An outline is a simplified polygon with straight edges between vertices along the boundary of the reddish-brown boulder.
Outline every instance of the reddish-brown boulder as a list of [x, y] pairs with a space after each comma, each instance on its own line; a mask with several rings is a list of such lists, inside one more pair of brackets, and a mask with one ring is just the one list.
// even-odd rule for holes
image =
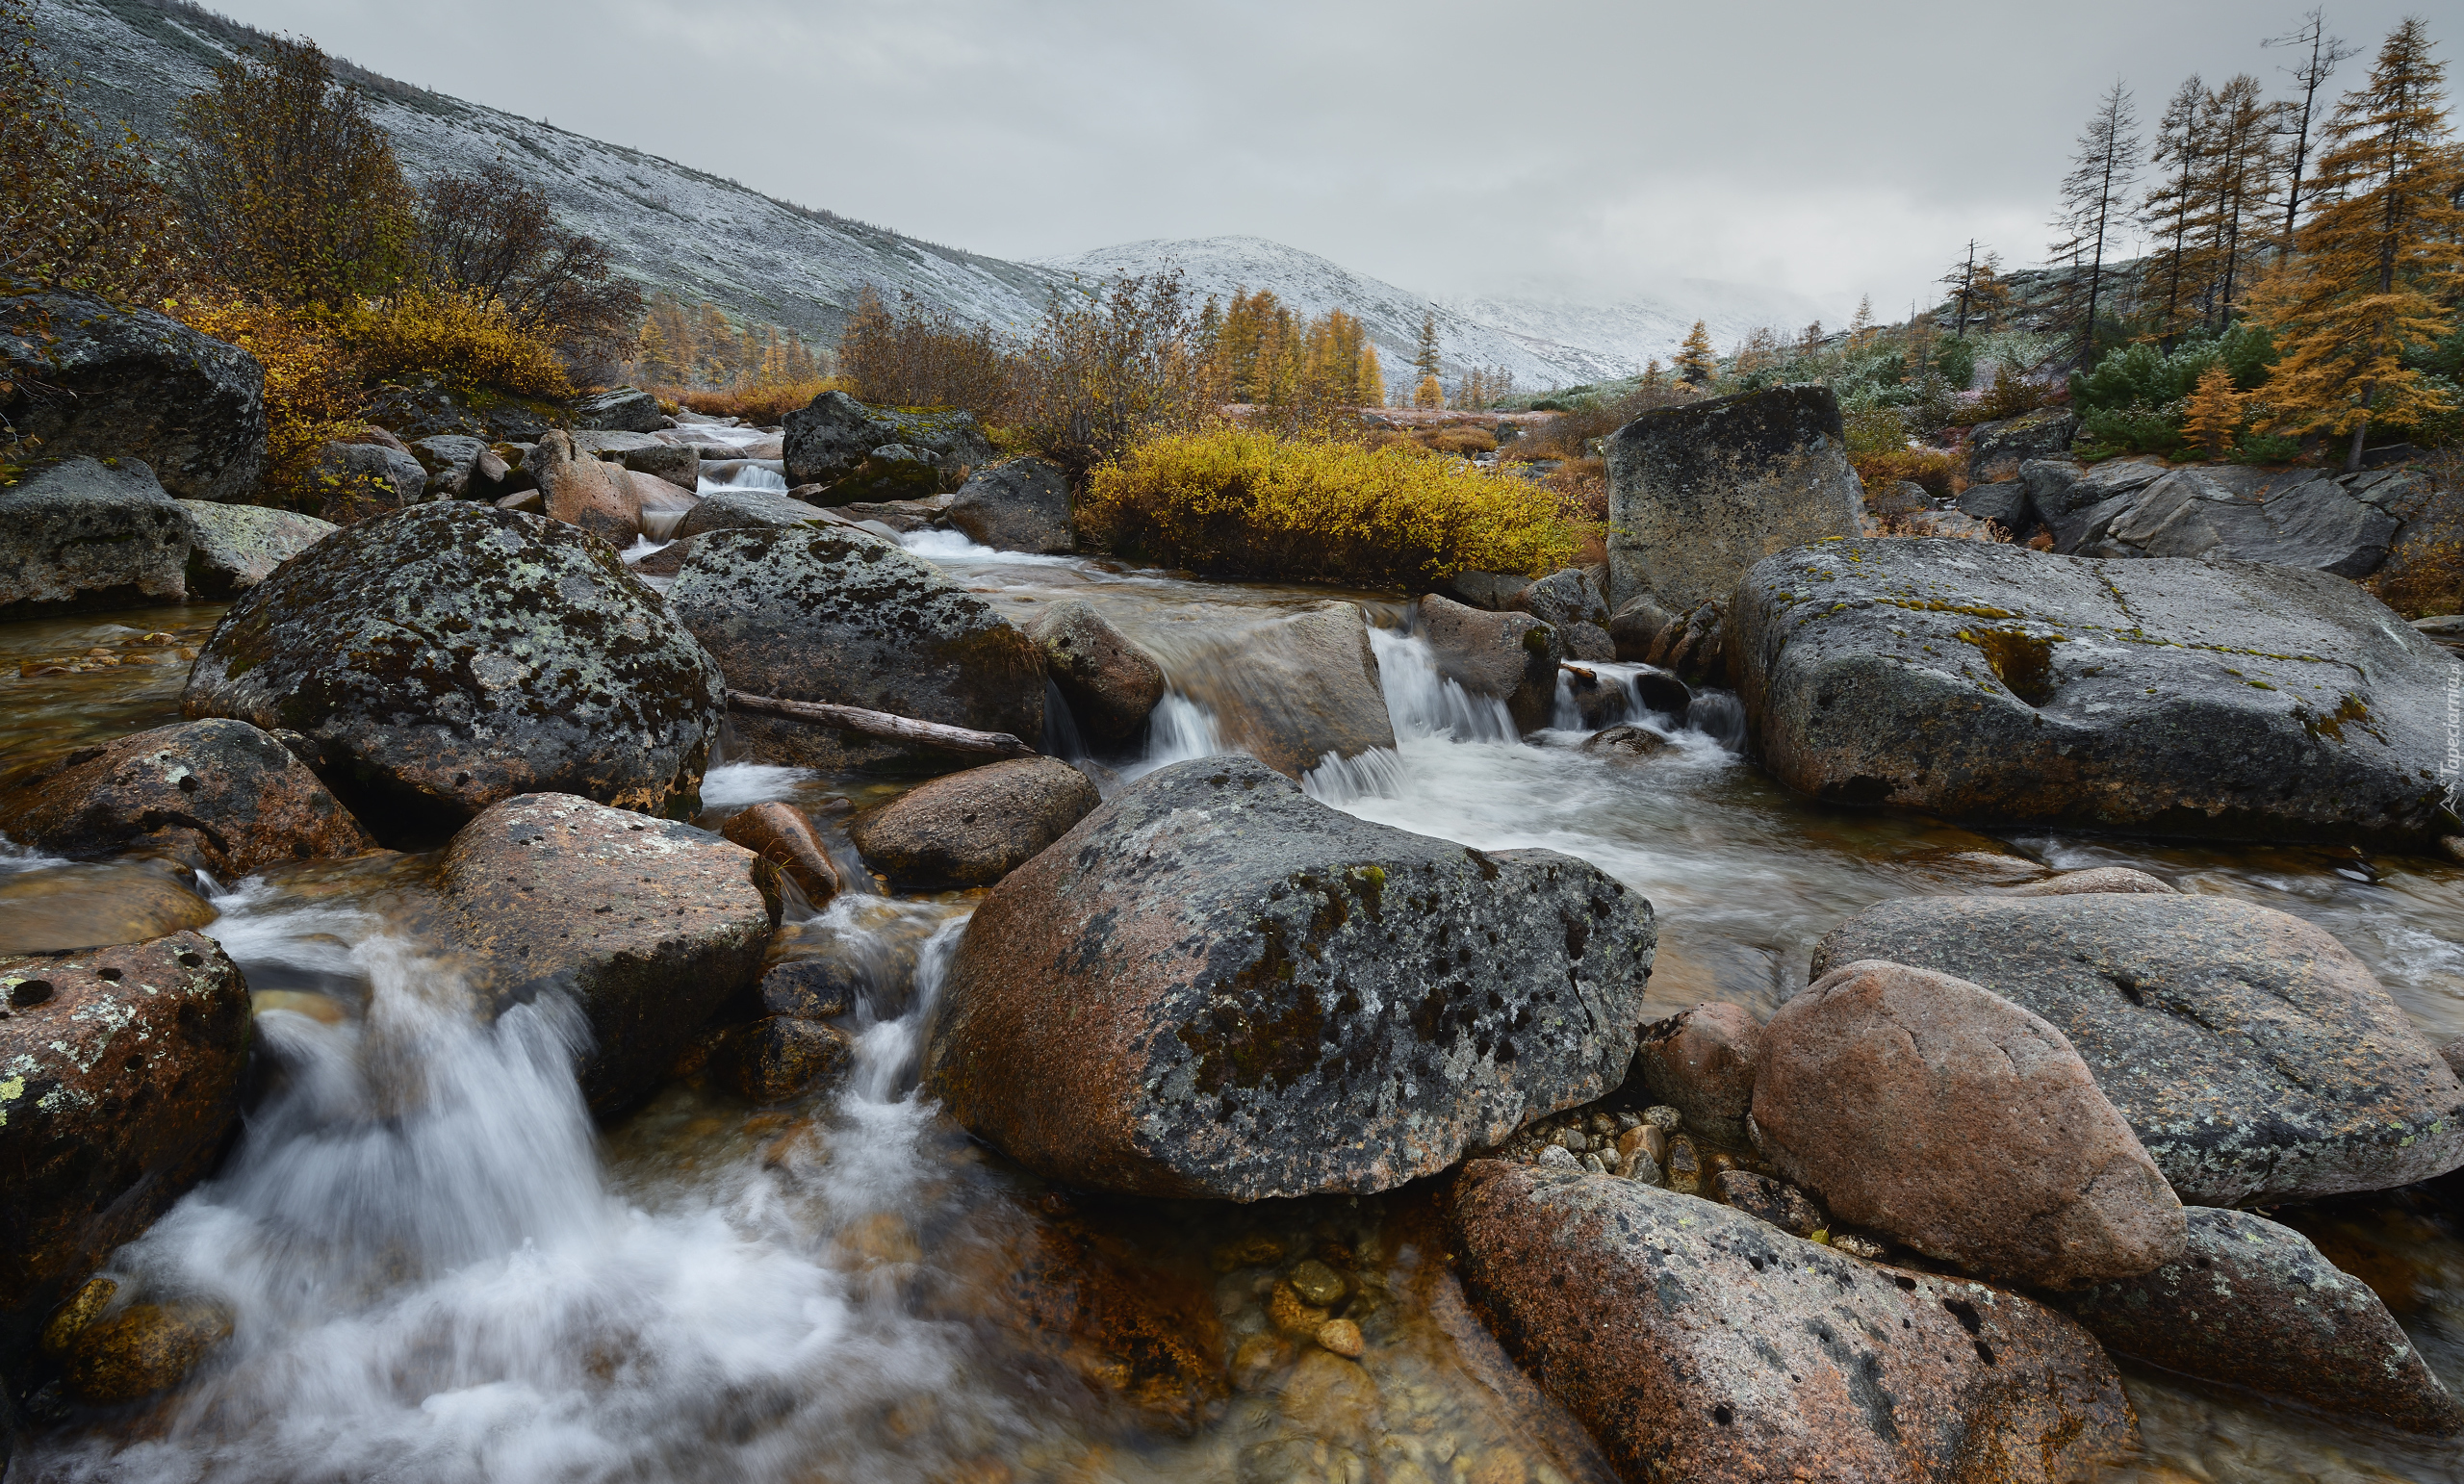
[[525, 469], [535, 476], [544, 498], [544, 513], [551, 519], [580, 527], [622, 550], [629, 546], [640, 530], [639, 499], [628, 481], [628, 472], [588, 453], [576, 453], [569, 434], [552, 430], [542, 435]]
[[852, 1043], [846, 1032], [814, 1020], [788, 1015], [772, 1015], [724, 1032], [711, 1051], [708, 1067], [723, 1085], [749, 1102], [765, 1105], [786, 1102], [842, 1075], [852, 1063]]
[[159, 856], [228, 880], [284, 860], [359, 854], [375, 843], [311, 770], [271, 735], [239, 720], [208, 719], [162, 728], [69, 753], [53, 768], [0, 799], [0, 831], [18, 842], [72, 857], [96, 858], [138, 853]]
[[1752, 1105], [1761, 1030], [1749, 1011], [1730, 1003], [1708, 1002], [1642, 1028], [1630, 1078], [1638, 1078], [1653, 1100], [1677, 1109], [1688, 1130], [1732, 1145], [1746, 1143], [1745, 1118]]
[[992, 884], [1037, 855], [1098, 806], [1101, 795], [1085, 774], [1056, 759], [1032, 756], [969, 769], [927, 782], [853, 823], [849, 834], [868, 864], [902, 887], [931, 889]]
[[241, 972], [215, 942], [191, 931], [148, 942], [43, 957], [0, 959], [0, 1369], [12, 1369], [54, 1305], [85, 1279], [113, 1248], [136, 1237], [214, 1164], [235, 1125], [251, 1024], [248, 992]]
[[1883, 1267], [1795, 1238], [1744, 1213], [1620, 1178], [1480, 1160], [1466, 1166], [1450, 1196], [1450, 1230], [1464, 1286], [1477, 1312], [1525, 1370], [1587, 1426], [1624, 1477], [1632, 1480], [1947, 1480], [2054, 1484], [2085, 1476], [2131, 1447], [2136, 1420], [2110, 1359], [2077, 1323], [2015, 1294], [1976, 1283]]
[[769, 861], [680, 823], [610, 808], [569, 794], [534, 794], [493, 805], [452, 838], [436, 877], [454, 935], [471, 953], [473, 988], [492, 1013], [555, 991], [574, 995], [591, 1031], [579, 1068], [581, 1088], [596, 1112], [614, 1112], [650, 1087], [692, 1035], [733, 992], [757, 980], [781, 908]]
[[721, 830], [723, 837], [772, 862], [802, 890], [810, 906], [817, 908], [827, 905], [843, 886], [839, 873], [808, 817], [801, 809], [783, 802], [766, 802], [744, 808], [725, 821]]
[[1780, 1175], [1814, 1193], [1837, 1219], [1878, 1230], [1925, 1254], [2000, 1281], [2066, 1290], [2140, 1274], [2179, 1257], [2187, 1235], [2183, 1208], [2134, 1134], [2062, 1034], [2036, 1014], [1951, 975], [1870, 959], [1841, 966], [1783, 1006], [1765, 1028], [1752, 1112], [1765, 1153]]

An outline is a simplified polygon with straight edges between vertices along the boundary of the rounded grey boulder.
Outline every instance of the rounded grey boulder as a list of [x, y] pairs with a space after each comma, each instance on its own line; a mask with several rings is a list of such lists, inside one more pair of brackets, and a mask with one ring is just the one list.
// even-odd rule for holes
[[1167, 690], [1167, 679], [1157, 660], [1083, 601], [1066, 600], [1049, 604], [1031, 621], [1025, 629], [1043, 653], [1048, 675], [1064, 696], [1083, 731], [1098, 742], [1116, 745], [1134, 741]]
[[0, 488], [0, 622], [185, 601], [192, 538], [182, 506], [166, 494], [145, 465], [130, 460], [111, 466], [81, 456], [38, 469], [18, 484]]
[[1598, 1097], [1621, 1081], [1631, 1054], [1656, 939], [1649, 905], [1590, 864], [1542, 850], [1491, 854], [1358, 820], [1319, 803], [1253, 758], [1221, 755], [1166, 767], [1119, 794], [987, 894], [952, 960], [927, 1049], [927, 1086], [962, 1123], [1029, 1167], [1070, 1183], [1134, 1194], [1235, 1199], [1384, 1190], [1447, 1167], [1471, 1148], [1496, 1145], [1532, 1118]]
[[992, 884], [1044, 849], [1100, 805], [1099, 793], [1087, 776], [1058, 759], [1031, 756], [964, 770], [925, 783], [893, 802], [854, 821], [849, 834], [867, 863], [903, 888], [937, 889]]
[[475, 503], [425, 503], [335, 531], [237, 601], [201, 652], [182, 702], [187, 718], [223, 716], [303, 734], [312, 767], [380, 839], [434, 839], [498, 801], [529, 792], [564, 792], [652, 813], [697, 790], [725, 699], [719, 667], [605, 543], [561, 524]]
[[943, 515], [948, 524], [978, 544], [999, 550], [1049, 554], [1066, 553], [1075, 550], [1068, 487], [1060, 471], [1039, 459], [1022, 457], [972, 475], [959, 491]]

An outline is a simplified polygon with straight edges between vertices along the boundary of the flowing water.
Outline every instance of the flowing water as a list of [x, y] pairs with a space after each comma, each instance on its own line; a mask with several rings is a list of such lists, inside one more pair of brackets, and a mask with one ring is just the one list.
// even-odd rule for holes
[[[109, 1265], [130, 1292], [220, 1307], [235, 1332], [187, 1386], [115, 1414], [51, 1406], [13, 1480], [1283, 1480], [1566, 1484], [1605, 1475], [1580, 1434], [1520, 1379], [1468, 1316], [1441, 1256], [1428, 1191], [1250, 1206], [1106, 1200], [1048, 1186], [970, 1141], [913, 1089], [918, 1038], [973, 898], [851, 894], [784, 925], [777, 954], [846, 961], [863, 986], [850, 1080], [783, 1109], [753, 1109], [687, 1078], [609, 1128], [593, 1128], [567, 1067], [578, 1018], [551, 1002], [478, 1025], [431, 945], [426, 859], [387, 855], [293, 867], [210, 892], [210, 926], [257, 991], [261, 1083], [225, 1167]], [[1579, 702], [1569, 681], [1554, 729], [1519, 742], [1502, 709], [1442, 679], [1398, 607], [1370, 594], [1365, 602], [1399, 748], [1313, 772], [1310, 792], [1359, 816], [1484, 848], [1544, 846], [1591, 859], [1650, 898], [1660, 916], [1654, 1005], [1725, 997], [1766, 1012], [1804, 982], [1813, 941], [1842, 918], [1886, 896], [1990, 889], [2044, 868], [2121, 863], [2311, 918], [2353, 947], [2433, 1039], [2464, 1033], [2464, 870], [2336, 850], [2189, 848], [2065, 835], [1987, 835], [1917, 817], [1817, 808], [1780, 790], [1740, 756], [1734, 698], [1703, 695], [1681, 718], [1642, 704], [1635, 666], [1597, 666]], [[1077, 559], [1011, 556], [929, 534], [908, 544], [1017, 619], [1065, 597], [1086, 601], [1160, 654], [1176, 682], [1139, 750], [1088, 761], [1109, 791], [1166, 762], [1219, 750], [1222, 723], [1190, 693], [1225, 693], [1265, 621], [1329, 597], [1324, 590], [1204, 584]], [[2151, 1374], [2130, 1374], [2146, 1447], [2116, 1480], [2464, 1480], [2457, 1453]], [[192, 648], [215, 610], [189, 608], [0, 630], [0, 656], [44, 662], [11, 679], [0, 738], [11, 763], [172, 719], [181, 666], [121, 664], [122, 653]], [[2464, 1386], [2464, 1221], [2415, 1190], [2278, 1213], [2380, 1292], [2450, 1386]], [[1359, 1365], [1276, 1339], [1263, 1310], [1272, 1256], [1315, 1255], [1352, 1272], [1367, 1350]], [[873, 801], [892, 786], [737, 760], [711, 772], [704, 823], [760, 799]], [[1646, 759], [1612, 762], [1579, 749], [1586, 719], [1637, 721], [1673, 744]], [[78, 867], [0, 852], [0, 880], [44, 882]]]

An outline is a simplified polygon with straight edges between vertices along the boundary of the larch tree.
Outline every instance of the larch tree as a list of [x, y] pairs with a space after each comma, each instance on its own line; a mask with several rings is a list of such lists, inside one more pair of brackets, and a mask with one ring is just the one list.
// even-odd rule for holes
[[1976, 242], [1972, 238], [1968, 241], [1964, 261], [1954, 263], [1940, 281], [1950, 292], [1950, 300], [1955, 306], [1955, 338], [1964, 338], [1969, 321], [1976, 267]]
[[1689, 384], [1699, 386], [1708, 381], [1716, 369], [1715, 353], [1704, 320], [1698, 320], [1690, 329], [1673, 361], [1680, 378]]
[[1355, 367], [1354, 381], [1359, 406], [1385, 406], [1386, 392], [1380, 364], [1375, 345], [1364, 338]]
[[2236, 391], [2230, 370], [2220, 359], [2201, 374], [2187, 404], [2184, 420], [2184, 436], [2212, 460], [2222, 460], [2233, 448], [2242, 416], [2244, 396]]
[[2158, 124], [2149, 162], [2159, 172], [2143, 200], [2139, 220], [2156, 244], [2158, 261], [2151, 271], [2162, 280], [2164, 308], [2155, 333], [2168, 351], [2192, 320], [2199, 288], [2194, 274], [2196, 229], [2201, 214], [2208, 139], [2207, 90], [2200, 77], [2193, 73], [2170, 97]]
[[2458, 203], [2455, 151], [2449, 141], [2443, 64], [2433, 60], [2426, 25], [2409, 17], [2385, 40], [2365, 87], [2344, 95], [2323, 133], [2309, 217], [2299, 228], [2294, 259], [2266, 285], [2253, 310], [2272, 331], [2280, 355], [2263, 391], [2273, 427], [2309, 434], [2350, 435], [2344, 468], [2357, 471], [2373, 421], [2404, 424], [2450, 408], [2450, 399], [2400, 360], [2404, 352], [2452, 334], [2455, 318], [2448, 303], [2464, 281], [2456, 261], [2464, 210]]
[[2267, 239], [2261, 220], [2275, 182], [2274, 110], [2264, 100], [2257, 79], [2242, 73], [2215, 92], [2206, 103], [2213, 143], [2204, 179], [2206, 201], [2200, 223], [2209, 273], [2203, 318], [2217, 331], [2228, 327], [2247, 280], [2244, 260], [2255, 255]]
[[2100, 98], [2076, 145], [2071, 170], [2063, 183], [2063, 210], [2055, 224], [2058, 234], [2053, 252], [2085, 257], [2087, 273], [2080, 327], [2079, 365], [2092, 364], [2107, 246], [2118, 244], [2118, 230], [2127, 217], [2129, 193], [2140, 164], [2140, 143], [2131, 93], [2118, 79]]
[[2291, 48], [2299, 60], [2295, 66], [2286, 68], [2301, 91], [2299, 101], [2287, 106], [2284, 117], [2291, 140], [2283, 229], [2278, 244], [2279, 254], [2290, 254], [2294, 247], [2303, 192], [2303, 173], [2310, 151], [2320, 91], [2341, 63], [2359, 53], [2325, 32], [2323, 9], [2314, 9], [2304, 13], [2302, 24], [2290, 34], [2263, 40], [2263, 46]]
[[1413, 397], [1413, 406], [1417, 408], [1442, 408], [1447, 398], [1442, 385], [1435, 374], [1423, 375], [1416, 388]]
[[1419, 331], [1414, 369], [1424, 378], [1439, 376], [1442, 369], [1437, 326], [1433, 312], [1425, 312]]

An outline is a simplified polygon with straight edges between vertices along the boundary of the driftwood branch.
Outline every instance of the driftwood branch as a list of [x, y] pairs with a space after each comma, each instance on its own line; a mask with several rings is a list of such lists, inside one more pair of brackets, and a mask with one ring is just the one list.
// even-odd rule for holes
[[792, 701], [728, 690], [727, 703], [731, 710], [776, 716], [813, 723], [883, 740], [953, 752], [1011, 757], [1037, 756], [1035, 750], [1014, 735], [925, 722], [883, 712], [842, 704]]

